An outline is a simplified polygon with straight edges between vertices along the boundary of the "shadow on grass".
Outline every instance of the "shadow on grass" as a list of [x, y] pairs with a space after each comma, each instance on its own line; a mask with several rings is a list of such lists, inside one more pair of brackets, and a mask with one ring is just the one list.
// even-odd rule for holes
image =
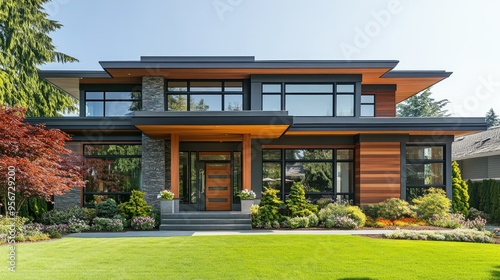
[[496, 266], [492, 268], [495, 269], [491, 271], [492, 277], [494, 279], [500, 279], [500, 266]]

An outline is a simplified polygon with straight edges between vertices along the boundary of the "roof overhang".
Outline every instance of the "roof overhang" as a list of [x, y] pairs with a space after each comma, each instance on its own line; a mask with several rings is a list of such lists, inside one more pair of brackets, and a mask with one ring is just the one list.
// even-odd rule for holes
[[152, 138], [159, 139], [167, 139], [173, 134], [178, 134], [181, 141], [241, 141], [244, 134], [250, 134], [251, 138], [278, 138], [283, 135], [293, 122], [293, 117], [289, 116], [287, 112], [283, 111], [272, 112], [254, 111], [198, 112], [149, 112], [141, 111], [136, 113], [132, 118], [132, 123], [145, 134]]
[[407, 71], [393, 70], [400, 61], [394, 60], [256, 60], [252, 57], [239, 57], [229, 56], [227, 57], [143, 57], [138, 61], [101, 61], [100, 64], [105, 71], [40, 71], [41, 76], [75, 96], [77, 81], [81, 84], [136, 84], [141, 82], [143, 76], [162, 76], [168, 79], [249, 79], [251, 75], [312, 75], [335, 74], [362, 74], [362, 84], [392, 84], [397, 85], [396, 94], [396, 102], [400, 102], [450, 76], [452, 72], [440, 71]]

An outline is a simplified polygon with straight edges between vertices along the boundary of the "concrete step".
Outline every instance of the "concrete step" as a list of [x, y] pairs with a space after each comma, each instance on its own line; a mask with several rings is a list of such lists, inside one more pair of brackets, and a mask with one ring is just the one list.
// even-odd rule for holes
[[183, 231], [203, 231], [226, 230], [252, 230], [251, 224], [219, 224], [215, 225], [201, 224], [163, 224], [160, 226], [160, 230]]
[[215, 212], [187, 212], [183, 213], [179, 213], [162, 215], [161, 218], [162, 220], [171, 219], [249, 219], [251, 218], [250, 214], [243, 214], [240, 212], [234, 212], [236, 213], [229, 212], [225, 213]]
[[251, 219], [205, 219], [195, 218], [197, 219], [189, 218], [183, 218], [181, 219], [163, 219], [161, 220], [161, 224], [247, 224], [251, 223]]

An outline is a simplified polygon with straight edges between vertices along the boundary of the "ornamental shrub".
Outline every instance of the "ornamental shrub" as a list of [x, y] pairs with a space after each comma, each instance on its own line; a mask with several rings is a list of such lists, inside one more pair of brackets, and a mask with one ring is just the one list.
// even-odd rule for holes
[[439, 219], [447, 216], [451, 205], [451, 201], [447, 198], [444, 190], [436, 188], [430, 188], [424, 195], [417, 198], [413, 199], [413, 202], [417, 208], [417, 212], [418, 216], [428, 222], [429, 222], [433, 219]]
[[327, 198], [323, 197], [319, 199], [314, 203], [317, 205], [318, 209], [322, 209], [328, 205], [329, 204], [333, 202], [331, 198]]
[[131, 220], [134, 218], [142, 216], [149, 216], [151, 211], [151, 206], [148, 206], [144, 198], [145, 193], [137, 190], [132, 190], [131, 196], [129, 201], [121, 204], [119, 206], [121, 213], [127, 220]]
[[461, 228], [463, 223], [465, 219], [462, 213], [454, 213], [444, 216], [435, 215], [429, 220], [429, 224], [440, 227], [456, 229], [457, 228]]
[[[336, 202], [328, 205], [319, 212], [319, 220], [324, 223], [328, 227], [336, 227], [335, 225], [340, 223], [344, 225], [349, 225], [350, 222], [344, 219], [334, 219], [337, 217], [346, 217], [354, 221], [356, 225], [356, 228], [364, 226], [366, 222], [366, 216], [361, 210], [358, 206], [353, 206], [346, 202]], [[342, 228], [350, 228], [350, 226], [346, 227], [342, 226]], [[326, 224], [328, 220], [328, 225]]]
[[78, 218], [73, 217], [68, 220], [68, 232], [71, 233], [77, 233], [85, 231], [87, 231], [91, 228], [90, 227], [85, 220], [78, 219]]
[[135, 230], [152, 230], [155, 226], [155, 219], [151, 217], [135, 217], [131, 222], [131, 227]]
[[489, 215], [489, 221], [492, 222], [500, 223], [500, 181], [491, 179], [487, 180], [483, 180], [482, 182], [474, 182], [468, 181], [469, 188], [470, 202], [470, 206], [475, 208]]
[[328, 228], [333, 228], [350, 229], [354, 229], [358, 227], [358, 226], [357, 222], [353, 219], [347, 216], [329, 216], [325, 222], [325, 226]]
[[111, 218], [118, 214], [119, 213], [119, 209], [114, 199], [110, 198], [109, 198], [104, 201], [96, 205], [96, 215], [97, 217], [106, 218]]
[[286, 209], [288, 216], [293, 217], [305, 217], [317, 212], [317, 206], [310, 203], [306, 200], [304, 188], [302, 184], [298, 182], [294, 182], [291, 188], [290, 193], [286, 201]]
[[389, 198], [379, 203], [375, 206], [373, 211], [375, 215], [375, 219], [376, 218], [380, 217], [391, 220], [395, 220], [404, 218], [409, 217], [415, 217], [416, 215], [415, 211], [411, 208], [410, 204], [406, 201], [398, 198]]
[[394, 232], [384, 234], [384, 238], [397, 239], [424, 240], [449, 241], [473, 242], [486, 243], [492, 243], [493, 239], [491, 233], [484, 231], [480, 231], [468, 229], [455, 229], [455, 230], [435, 232], [436, 231], [414, 231], [398, 230]]
[[317, 227], [319, 223], [319, 219], [316, 214], [312, 214], [307, 217], [309, 221], [308, 224], [309, 227]]
[[78, 206], [74, 206], [64, 210], [52, 210], [47, 212], [42, 215], [41, 222], [46, 225], [65, 224], [69, 224], [69, 220], [72, 218], [85, 221], [88, 223], [89, 219], [86, 213], [86, 210]]
[[277, 224], [278, 228], [280, 223], [280, 222], [284, 220], [283, 216], [279, 212], [280, 208], [284, 203], [280, 200], [279, 200], [277, 196], [278, 190], [270, 188], [265, 188], [265, 192], [262, 192], [262, 197], [259, 206], [258, 214], [255, 216], [252, 215], [252, 225], [255, 227], [273, 228]]
[[459, 165], [456, 161], [452, 161], [452, 210], [454, 213], [461, 212], [464, 216], [468, 216], [469, 204], [468, 184], [462, 179], [460, 168]]
[[291, 218], [287, 218], [284, 223], [286, 227], [293, 229], [300, 228], [305, 228], [309, 226], [309, 218], [307, 217], [295, 217]]
[[120, 219], [116, 219], [106, 218], [97, 217], [94, 219], [94, 223], [92, 227], [92, 230], [97, 231], [105, 231], [118, 232], [123, 231], [123, 224], [121, 220]]

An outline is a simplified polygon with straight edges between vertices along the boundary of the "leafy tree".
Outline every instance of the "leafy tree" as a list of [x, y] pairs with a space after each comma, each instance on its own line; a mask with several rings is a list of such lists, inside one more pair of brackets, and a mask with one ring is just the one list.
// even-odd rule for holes
[[[81, 157], [74, 155], [70, 150], [65, 148], [65, 142], [71, 139], [68, 135], [56, 129], [46, 130], [43, 125], [31, 125], [24, 122], [24, 118], [26, 109], [19, 107], [0, 106], [0, 152], [0, 175], [0, 198], [7, 211], [7, 202], [11, 195], [12, 190], [9, 186], [15, 185], [16, 213], [26, 200], [33, 197], [40, 198], [50, 201], [53, 195], [61, 195], [74, 187], [82, 187], [86, 184], [83, 179], [84, 175], [81, 166], [82, 162]], [[7, 176], [8, 172], [14, 169], [15, 182]]]
[[291, 186], [291, 191], [286, 202], [287, 211], [289, 212], [290, 217], [305, 217], [317, 212], [317, 206], [313, 205], [306, 200], [305, 194], [304, 187], [301, 183], [296, 182]]
[[500, 117], [494, 112], [493, 108], [489, 108], [491, 109], [486, 113], [486, 122], [488, 127], [496, 126], [500, 125]]
[[397, 105], [397, 115], [400, 117], [445, 117], [450, 116], [444, 108], [449, 102], [446, 98], [438, 101], [431, 97], [432, 92], [428, 88], [426, 90], [416, 95], [411, 97]]
[[468, 184], [462, 179], [460, 168], [458, 163], [455, 160], [452, 163], [452, 208], [453, 212], [461, 212], [466, 217], [468, 216], [469, 204]]
[[32, 0], [28, 1], [8, 0], [1, 0], [0, 6], [0, 104], [18, 105], [27, 108], [26, 116], [58, 116], [65, 111], [72, 112], [76, 110], [76, 100], [72, 97], [39, 76], [37, 67], [46, 63], [55, 62], [67, 63], [78, 60], [63, 53], [57, 52], [48, 34], [62, 27], [57, 21], [50, 20], [43, 7], [50, 0]]

